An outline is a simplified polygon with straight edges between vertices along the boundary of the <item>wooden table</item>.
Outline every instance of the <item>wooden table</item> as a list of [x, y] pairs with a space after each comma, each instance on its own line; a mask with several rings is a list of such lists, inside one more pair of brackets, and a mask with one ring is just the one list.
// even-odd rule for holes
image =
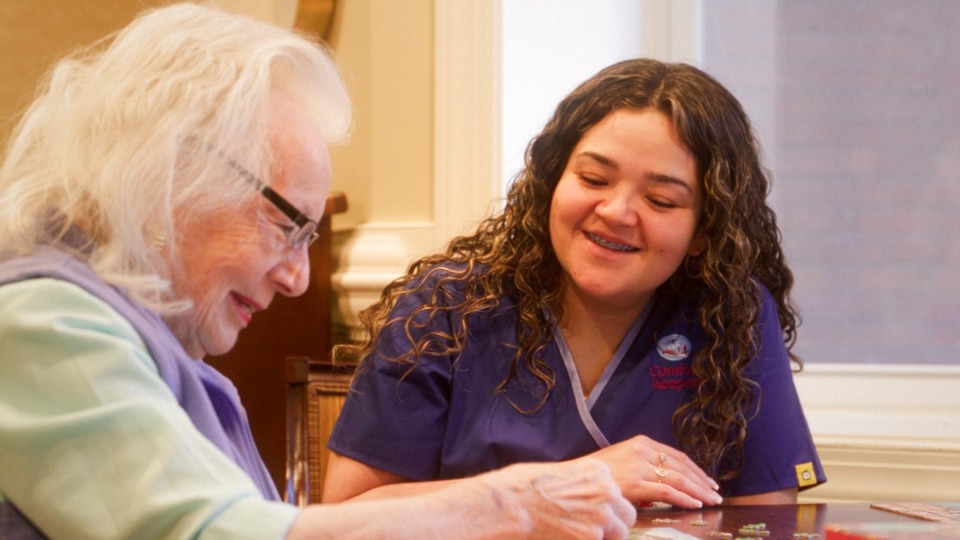
[[[694, 511], [685, 511], [672, 508], [658, 508], [640, 509], [635, 527], [640, 528], [669, 527], [700, 538], [710, 539], [719, 537], [714, 533], [718, 531], [731, 533], [733, 538], [750, 536], [740, 532], [744, 526], [762, 523], [769, 534], [765, 539], [794, 539], [794, 532], [823, 534], [827, 524], [844, 524], [868, 522], [923, 522], [922, 520], [871, 508], [869, 504], [838, 503], [832, 504], [771, 505], [767, 506], [730, 506]], [[669, 522], [665, 520], [680, 520]]]

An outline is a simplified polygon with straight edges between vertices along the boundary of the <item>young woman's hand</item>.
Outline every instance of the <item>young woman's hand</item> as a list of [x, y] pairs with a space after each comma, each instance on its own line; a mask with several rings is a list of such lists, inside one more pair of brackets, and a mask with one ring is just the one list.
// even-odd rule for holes
[[718, 491], [718, 485], [683, 452], [641, 435], [597, 451], [587, 457], [601, 460], [609, 466], [614, 478], [626, 498], [636, 504], [644, 502], [663, 502], [685, 508], [697, 508], [723, 503]]

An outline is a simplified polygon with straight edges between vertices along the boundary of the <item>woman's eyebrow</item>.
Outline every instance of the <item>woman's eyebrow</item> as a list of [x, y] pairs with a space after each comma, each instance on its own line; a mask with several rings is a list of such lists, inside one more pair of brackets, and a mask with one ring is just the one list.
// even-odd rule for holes
[[648, 173], [646, 177], [655, 182], [680, 186], [692, 194], [693, 190], [689, 184], [683, 180], [670, 175], [654, 173]]
[[586, 158], [591, 159], [599, 164], [612, 169], [617, 170], [620, 168], [618, 162], [607, 156], [593, 151], [586, 150], [580, 153], [575, 156], [576, 159]]

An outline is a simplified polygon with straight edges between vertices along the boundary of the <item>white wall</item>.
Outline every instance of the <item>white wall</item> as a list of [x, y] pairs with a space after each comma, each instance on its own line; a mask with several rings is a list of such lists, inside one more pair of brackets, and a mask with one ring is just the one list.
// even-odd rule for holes
[[506, 186], [523, 165], [523, 155], [529, 140], [539, 132], [561, 99], [583, 81], [602, 68], [617, 61], [638, 56], [643, 48], [642, 24], [644, 11], [636, 0], [594, 0], [588, 4], [578, 0], [525, 0], [504, 2], [502, 9], [502, 61], [501, 84], [502, 105], [501, 128], [502, 163], [501, 180]]

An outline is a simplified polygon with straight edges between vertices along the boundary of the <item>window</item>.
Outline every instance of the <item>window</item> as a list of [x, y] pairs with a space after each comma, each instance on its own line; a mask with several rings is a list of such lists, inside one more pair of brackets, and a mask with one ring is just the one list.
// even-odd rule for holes
[[960, 364], [960, 61], [960, 3], [947, 0], [904, 2], [896, 0], [782, 0], [767, 2], [703, 2], [703, 67], [737, 94], [755, 124], [774, 183], [773, 202], [785, 240], [785, 249], [796, 279], [794, 297], [804, 318], [796, 350], [805, 361], [894, 364]]

